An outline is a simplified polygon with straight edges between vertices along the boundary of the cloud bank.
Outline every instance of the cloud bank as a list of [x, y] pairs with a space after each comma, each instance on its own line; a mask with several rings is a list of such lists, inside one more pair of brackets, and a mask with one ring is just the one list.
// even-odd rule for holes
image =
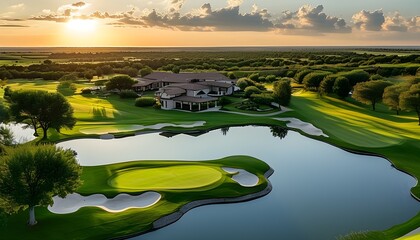
[[275, 31], [289, 34], [306, 35], [316, 35], [328, 33], [350, 33], [354, 29], [375, 32], [383, 31], [400, 32], [420, 32], [420, 16], [405, 18], [397, 12], [388, 16], [384, 14], [382, 10], [363, 10], [353, 15], [350, 25], [344, 19], [326, 14], [323, 5], [314, 6], [305, 5], [294, 11], [283, 11], [281, 15], [274, 17], [268, 9], [262, 9], [254, 4], [251, 11], [245, 12], [239, 11], [244, 0], [228, 0], [225, 7], [214, 9], [210, 3], [203, 4], [200, 8], [191, 10], [185, 13], [180, 13], [186, 0], [167, 0], [167, 11], [152, 10], [146, 9], [140, 11], [136, 6], [127, 11], [111, 13], [98, 11], [87, 13], [83, 11], [91, 5], [85, 2], [77, 2], [59, 7], [57, 11], [45, 10], [39, 16], [32, 16], [29, 20], [44, 21], [66, 22], [72, 19], [103, 19], [107, 24], [122, 27], [135, 27], [150, 28], [155, 27], [186, 31], [249, 31], [262, 32]]

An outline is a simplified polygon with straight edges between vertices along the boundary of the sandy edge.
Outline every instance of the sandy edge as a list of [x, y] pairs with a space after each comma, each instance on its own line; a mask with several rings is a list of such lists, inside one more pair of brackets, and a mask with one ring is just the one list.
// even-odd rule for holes
[[114, 239], [126, 239], [145, 234], [149, 232], [154, 231], [174, 223], [180, 219], [185, 214], [192, 209], [197, 207], [211, 204], [234, 203], [249, 201], [255, 199], [262, 197], [266, 195], [271, 192], [272, 188], [272, 184], [268, 179], [275, 171], [271, 168], [263, 175], [267, 180], [267, 187], [261, 191], [256, 193], [250, 194], [244, 196], [233, 198], [220, 198], [200, 200], [195, 201], [188, 203], [181, 207], [178, 211], [162, 217], [152, 223], [152, 228], [148, 231], [140, 233], [119, 237], [113, 238]]
[[328, 137], [322, 130], [316, 127], [312, 124], [301, 120], [296, 118], [274, 118], [272, 119], [285, 122], [289, 122], [285, 124], [287, 127], [292, 128], [298, 129], [306, 133], [307, 134], [314, 136], [319, 136]]

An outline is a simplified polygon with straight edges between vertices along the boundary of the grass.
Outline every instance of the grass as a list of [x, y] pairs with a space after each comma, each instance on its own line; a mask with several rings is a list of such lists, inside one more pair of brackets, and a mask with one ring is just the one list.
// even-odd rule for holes
[[[174, 212], [187, 203], [192, 201], [213, 198], [224, 198], [237, 197], [260, 191], [267, 187], [267, 179], [262, 175], [269, 170], [269, 166], [260, 160], [245, 156], [233, 156], [217, 160], [192, 162], [174, 161], [142, 161], [91, 167], [84, 167], [82, 177], [84, 184], [79, 188], [78, 192], [84, 195], [99, 193], [105, 194], [109, 198], [124, 192], [135, 194], [157, 189], [152, 187], [147, 187], [141, 183], [134, 189], [135, 183], [122, 175], [121, 181], [130, 185], [128, 191], [124, 186], [109, 184], [116, 175], [129, 171], [136, 175], [141, 173], [140, 178], [146, 177], [146, 181], [155, 181], [161, 186], [157, 190], [163, 197], [156, 205], [142, 209], [132, 209], [119, 213], [110, 213], [95, 207], [85, 207], [74, 213], [61, 215], [51, 213], [44, 207], [38, 207], [36, 211], [38, 224], [32, 228], [27, 227], [26, 222], [28, 215], [28, 211], [23, 211], [8, 218], [7, 226], [1, 231], [3, 239], [56, 239], [62, 237], [69, 239], [107, 239], [129, 235], [147, 231], [151, 229], [151, 223], [163, 216]], [[256, 187], [242, 187], [231, 179], [232, 175], [225, 172], [220, 168], [224, 166], [244, 169], [260, 177], [260, 181]], [[175, 178], [183, 176], [185, 185], [183, 189], [164, 188], [164, 185], [170, 184], [167, 178], [152, 177], [155, 172], [138, 172], [139, 169], [171, 168]], [[216, 174], [219, 179], [212, 183], [208, 182], [199, 187], [194, 184], [194, 174], [196, 170], [206, 173]], [[168, 174], [160, 172], [160, 176]]]
[[[290, 107], [295, 111], [283, 113], [280, 117], [295, 117], [311, 123], [329, 136], [330, 138], [307, 136], [327, 142], [336, 146], [361, 152], [371, 153], [383, 156], [390, 160], [397, 168], [410, 174], [417, 178], [420, 178], [420, 128], [417, 123], [417, 116], [412, 113], [403, 113], [399, 115], [387, 109], [384, 105], [378, 104], [376, 112], [372, 111], [369, 106], [357, 103], [351, 99], [342, 100], [326, 96], [321, 98], [315, 93], [299, 91], [294, 93]], [[103, 131], [126, 130], [122, 135], [130, 134], [133, 125], [153, 125], [159, 123], [180, 123], [200, 121], [207, 121], [203, 127], [195, 127], [194, 130], [205, 130], [225, 126], [253, 124], [262, 125], [279, 125], [284, 123], [271, 119], [279, 116], [266, 117], [258, 116], [247, 116], [217, 112], [199, 113], [191, 113], [185, 112], [156, 110], [152, 108], [139, 108], [134, 106], [133, 100], [120, 99], [116, 96], [105, 98], [100, 98], [90, 95], [85, 96], [78, 94], [66, 97], [75, 109], [75, 115], [78, 120], [77, 125], [71, 130], [64, 130], [59, 134], [53, 130], [50, 131], [50, 140], [57, 141], [73, 138], [91, 136], [97, 136], [92, 134], [88, 135], [82, 133], [84, 128], [99, 128]], [[394, 239], [403, 235], [420, 226], [420, 215], [406, 222], [380, 233]], [[54, 91], [56, 87], [57, 82], [33, 81], [9, 81], [11, 89], [24, 88], [41, 88]], [[411, 191], [415, 196], [420, 197], [420, 188], [417, 184]], [[233, 99], [233, 103], [226, 107], [232, 111], [238, 111], [232, 106], [242, 99]], [[164, 130], [182, 131], [186, 129], [173, 127], [168, 127]], [[371, 233], [367, 234], [363, 233], [367, 236], [361, 239], [375, 239]], [[89, 83], [79, 83], [78, 88], [86, 85]]]
[[162, 167], [156, 168], [142, 168], [126, 170], [119, 172], [108, 180], [109, 184], [113, 187], [123, 189], [151, 189], [155, 190], [160, 189], [189, 189], [198, 188], [210, 185], [222, 179], [223, 174], [218, 170], [210, 167], [185, 165], [185, 166]]

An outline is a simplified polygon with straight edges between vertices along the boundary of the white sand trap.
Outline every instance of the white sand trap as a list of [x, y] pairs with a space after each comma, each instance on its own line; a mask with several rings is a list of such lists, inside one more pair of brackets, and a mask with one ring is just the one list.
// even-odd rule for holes
[[60, 214], [65, 214], [72, 213], [77, 211], [83, 207], [98, 207], [112, 213], [122, 212], [128, 209], [133, 208], [144, 208], [152, 206], [158, 202], [161, 198], [160, 194], [156, 192], [147, 192], [140, 195], [136, 196], [125, 194], [118, 194], [115, 198], [109, 199], [101, 194], [96, 194], [88, 196], [82, 196], [76, 193], [70, 194], [63, 198], [58, 197], [56, 196], [52, 198], [54, 202], [52, 206], [48, 206], [48, 210], [53, 213]]
[[290, 122], [286, 124], [287, 127], [299, 129], [306, 133], [310, 135], [316, 136], [320, 136], [329, 137], [325, 134], [324, 134], [322, 130], [317, 128], [313, 125], [309, 123], [301, 121], [300, 119], [294, 118], [273, 118], [276, 120], [282, 121], [286, 121]]
[[107, 129], [101, 126], [97, 127], [89, 127], [81, 128], [79, 131], [84, 134], [102, 134], [103, 136], [107, 135], [111, 133], [125, 132], [134, 131], [139, 131], [147, 129], [159, 130], [165, 127], [191, 128], [195, 127], [204, 126], [206, 122], [204, 121], [196, 121], [198, 122], [186, 123], [179, 124], [167, 123], [161, 123], [153, 125], [132, 125], [121, 127], [117, 125], [114, 126], [109, 129]]
[[259, 178], [255, 175], [245, 170], [241, 169], [232, 168], [226, 167], [222, 167], [223, 170], [228, 173], [233, 174], [232, 179], [238, 183], [242, 186], [247, 187], [252, 187], [257, 185], [259, 181]]

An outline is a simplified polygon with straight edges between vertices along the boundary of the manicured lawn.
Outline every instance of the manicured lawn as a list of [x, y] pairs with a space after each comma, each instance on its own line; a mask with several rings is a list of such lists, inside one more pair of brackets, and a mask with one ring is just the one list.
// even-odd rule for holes
[[[185, 204], [192, 201], [213, 198], [224, 198], [237, 197], [258, 192], [267, 187], [268, 182], [263, 175], [270, 167], [265, 163], [255, 158], [244, 156], [233, 156], [217, 160], [207, 161], [141, 161], [83, 168], [82, 180], [84, 181], [78, 192], [84, 195], [102, 193], [108, 197], [112, 197], [124, 192], [136, 195], [146, 191], [157, 191], [162, 195], [162, 199], [156, 204], [150, 207], [141, 209], [130, 209], [120, 213], [110, 213], [95, 207], [85, 207], [74, 213], [61, 215], [51, 213], [45, 207], [38, 207], [36, 211], [38, 224], [31, 228], [27, 227], [26, 222], [28, 215], [27, 211], [21, 212], [10, 217], [5, 228], [1, 230], [1, 237], [5, 239], [108, 239], [143, 232], [149, 230], [153, 222], [161, 217], [176, 211]], [[231, 179], [232, 174], [225, 173], [220, 167], [230, 167], [244, 169], [258, 176], [260, 180], [256, 187], [243, 187]], [[161, 171], [169, 169], [172, 174], [171, 180], [183, 184], [182, 189], [174, 189], [166, 173]], [[204, 178], [194, 183], [194, 178], [198, 175], [195, 171], [205, 174], [211, 181], [203, 182]], [[123, 174], [137, 175], [141, 179], [133, 180]], [[144, 182], [153, 183], [150, 186]], [[150, 169], [158, 170], [146, 172]], [[113, 180], [119, 182], [114, 185]]]
[[[308, 136], [343, 148], [376, 154], [386, 157], [399, 169], [407, 172], [418, 178], [420, 177], [420, 129], [416, 114], [412, 113], [404, 113], [398, 115], [379, 104], [376, 112], [372, 111], [369, 106], [359, 104], [350, 99], [346, 101], [326, 96], [321, 98], [315, 93], [298, 91], [294, 94], [290, 107], [294, 111], [283, 113], [280, 117], [295, 117], [310, 123], [323, 130], [330, 138]], [[50, 131], [50, 140], [55, 141], [78, 137], [97, 136], [94, 131], [89, 135], [82, 133], [93, 128], [102, 132], [123, 131], [122, 135], [130, 134], [133, 125], [153, 125], [159, 123], [172, 123], [179, 124], [200, 121], [207, 121], [203, 127], [196, 127], [187, 130], [206, 130], [225, 126], [255, 124], [262, 125], [285, 125], [281, 122], [271, 119], [278, 116], [267, 117], [259, 116], [247, 116], [217, 112], [197, 113], [158, 110], [151, 108], [139, 108], [134, 106], [134, 100], [121, 99], [116, 96], [105, 98], [100, 98], [96, 96], [75, 94], [67, 97], [75, 110], [75, 115], [78, 121], [74, 129], [70, 130], [63, 129], [61, 135], [53, 130]], [[420, 226], [420, 216], [418, 216], [407, 222], [380, 233], [392, 239], [403, 235]], [[24, 88], [36, 89], [41, 88], [54, 91], [57, 83], [53, 82], [37, 81], [25, 83], [10, 81], [12, 89]], [[420, 187], [416, 185], [412, 190], [413, 195], [420, 196]], [[165, 130], [185, 131], [185, 129], [168, 126]], [[236, 111], [232, 105], [226, 107], [232, 111]], [[108, 189], [106, 193], [115, 193], [115, 190]], [[3, 92], [0, 88], [0, 97]], [[240, 101], [239, 97], [234, 102]], [[373, 236], [367, 239], [375, 239]], [[85, 189], [86, 183], [81, 190]], [[82, 83], [81, 87], [86, 84]]]
[[222, 179], [223, 174], [219, 170], [210, 167], [185, 165], [185, 166], [162, 167], [156, 168], [139, 168], [120, 171], [110, 178], [108, 182], [113, 187], [123, 189], [152, 189], [156, 190], [159, 189], [189, 189], [198, 188], [210, 185]]

